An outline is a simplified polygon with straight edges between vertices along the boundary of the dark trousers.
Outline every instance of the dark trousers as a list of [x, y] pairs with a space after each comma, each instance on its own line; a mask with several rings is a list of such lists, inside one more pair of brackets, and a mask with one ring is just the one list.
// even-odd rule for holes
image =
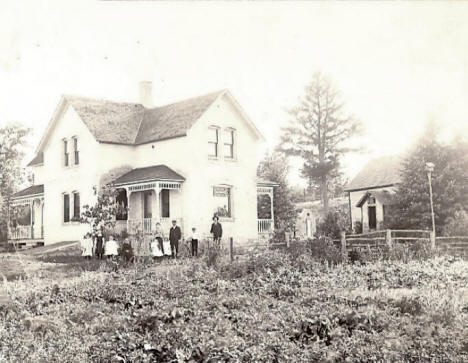
[[192, 239], [191, 244], [192, 256], [198, 256], [198, 239]]
[[177, 256], [178, 252], [179, 241], [177, 240], [175, 241], [170, 241], [171, 247], [172, 257]]
[[219, 246], [221, 239], [221, 237], [213, 237], [213, 242], [218, 246]]

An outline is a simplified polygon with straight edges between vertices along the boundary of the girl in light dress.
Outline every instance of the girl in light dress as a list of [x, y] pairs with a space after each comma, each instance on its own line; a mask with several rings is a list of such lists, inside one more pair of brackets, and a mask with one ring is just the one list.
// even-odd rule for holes
[[105, 244], [105, 255], [109, 258], [107, 259], [112, 259], [113, 257], [118, 255], [118, 246], [117, 242], [112, 235], [109, 235], [109, 239]]
[[150, 247], [151, 252], [151, 256], [152, 254], [154, 260], [156, 259], [164, 256], [164, 237], [163, 232], [161, 228], [161, 225], [158, 221], [155, 226], [155, 230], [153, 234], [153, 236]]
[[93, 254], [93, 240], [91, 234], [89, 232], [84, 235], [82, 240], [81, 241], [82, 256], [86, 259], [91, 259], [91, 258]]

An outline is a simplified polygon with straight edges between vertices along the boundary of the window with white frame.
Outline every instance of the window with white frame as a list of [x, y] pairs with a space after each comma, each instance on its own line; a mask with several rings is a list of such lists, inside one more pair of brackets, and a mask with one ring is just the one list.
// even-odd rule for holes
[[66, 193], [64, 194], [63, 195], [63, 220], [65, 223], [70, 222], [70, 195]]
[[213, 186], [214, 208], [214, 213], [219, 217], [232, 217], [232, 203], [231, 199], [232, 195], [231, 191], [231, 187], [227, 186]]
[[224, 133], [224, 157], [229, 159], [233, 159], [234, 157], [234, 141], [235, 131], [232, 129], [226, 129]]
[[73, 192], [73, 220], [75, 221], [79, 221], [80, 217], [80, 196], [79, 192]]
[[64, 162], [64, 166], [69, 166], [69, 157], [68, 146], [68, 142], [65, 138], [63, 141], [63, 146]]
[[216, 127], [210, 127], [208, 130], [209, 137], [208, 140], [208, 155], [211, 157], [218, 157], [218, 147], [219, 133], [219, 129]]
[[79, 154], [78, 145], [78, 141], [77, 137], [73, 137], [73, 141], [74, 155], [74, 164], [77, 165], [79, 164]]

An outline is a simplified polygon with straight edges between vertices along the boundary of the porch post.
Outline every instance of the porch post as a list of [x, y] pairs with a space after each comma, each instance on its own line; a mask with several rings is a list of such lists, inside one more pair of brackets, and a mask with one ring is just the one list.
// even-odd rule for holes
[[131, 192], [128, 187], [124, 186], [125, 187], [121, 187], [126, 191], [127, 205], [127, 217], [126, 226], [127, 234], [129, 234], [130, 226], [129, 227], [130, 215], [130, 202]]
[[30, 236], [31, 240], [34, 236], [34, 227], [33, 223], [34, 219], [33, 212], [34, 214], [34, 200], [32, 200], [29, 202], [30, 210], [30, 230], [31, 228]]
[[43, 225], [44, 221], [44, 199], [41, 199], [41, 238], [44, 238], [44, 223]]
[[159, 183], [157, 182], [155, 187], [152, 189], [154, 192], [155, 193], [154, 202], [152, 213], [152, 219], [155, 220], [155, 223], [160, 222], [161, 217], [160, 214], [160, 199], [159, 195], [160, 191]]
[[271, 217], [271, 230], [274, 231], [274, 216], [273, 199], [273, 187], [271, 187], [270, 189], [269, 196], [270, 194], [270, 199]]

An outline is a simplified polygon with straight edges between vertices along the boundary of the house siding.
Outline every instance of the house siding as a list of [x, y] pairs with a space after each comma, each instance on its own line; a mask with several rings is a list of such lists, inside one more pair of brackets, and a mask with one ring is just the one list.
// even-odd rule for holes
[[[48, 244], [63, 241], [79, 240], [85, 232], [89, 230], [88, 226], [75, 222], [63, 223], [63, 193], [71, 194], [74, 190], [80, 193], [81, 210], [83, 205], [94, 203], [95, 198], [92, 187], [96, 184], [97, 166], [95, 159], [98, 149], [98, 144], [72, 107], [65, 106], [57, 121], [44, 150], [44, 165], [35, 169], [41, 168], [42, 176], [36, 181], [44, 184], [44, 243]], [[80, 156], [79, 165], [64, 166], [63, 153], [63, 138], [70, 140], [73, 136], [77, 137]], [[72, 146], [70, 142], [69, 152], [71, 161], [73, 161]], [[73, 202], [71, 197], [70, 210], [70, 216], [73, 216]]]

